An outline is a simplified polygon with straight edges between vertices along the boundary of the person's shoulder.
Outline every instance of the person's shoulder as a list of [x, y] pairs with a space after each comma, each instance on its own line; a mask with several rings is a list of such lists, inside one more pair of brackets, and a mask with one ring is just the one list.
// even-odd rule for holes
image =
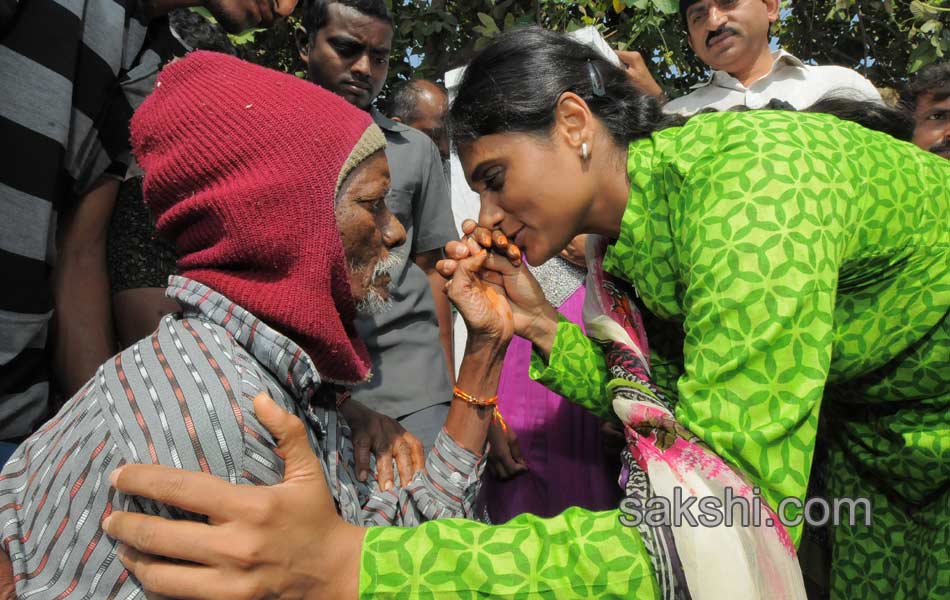
[[106, 421], [126, 455], [136, 459], [193, 470], [204, 470], [219, 476], [231, 478], [238, 476], [244, 441], [243, 424], [250, 406], [248, 383], [261, 376], [243, 366], [243, 350], [225, 328], [197, 317], [184, 317], [177, 314], [165, 316], [153, 334], [128, 347], [103, 366], [98, 377], [99, 396], [108, 404]]
[[662, 109], [664, 113], [678, 115], [686, 117], [691, 116], [704, 108], [709, 104], [710, 85], [701, 85], [692, 89], [689, 93], [669, 101], [663, 105]]
[[387, 117], [377, 110], [374, 109], [371, 113], [373, 120], [383, 131], [387, 138], [387, 142], [391, 143], [395, 142], [397, 146], [403, 146], [422, 155], [428, 156], [430, 144], [434, 149], [434, 144], [430, 138], [418, 130], [400, 122], [394, 121]]
[[882, 100], [880, 95], [873, 83], [856, 71], [850, 68], [836, 65], [806, 65], [806, 71], [810, 83], [818, 84], [824, 89], [823, 93], [834, 92], [843, 94], [849, 92], [855, 95], [859, 99]]

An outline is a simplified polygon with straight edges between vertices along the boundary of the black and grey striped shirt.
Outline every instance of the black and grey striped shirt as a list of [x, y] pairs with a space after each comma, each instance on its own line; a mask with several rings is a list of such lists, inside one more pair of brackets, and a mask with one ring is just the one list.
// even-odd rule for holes
[[49, 275], [54, 260], [57, 215], [105, 173], [123, 176], [129, 161], [128, 123], [133, 111], [153, 86], [156, 72], [164, 59], [183, 50], [170, 33], [165, 18], [148, 23], [137, 0], [33, 0], [18, 2], [12, 24], [0, 34], [0, 440], [22, 439], [49, 415], [49, 392], [46, 348], [47, 328], [53, 306]]

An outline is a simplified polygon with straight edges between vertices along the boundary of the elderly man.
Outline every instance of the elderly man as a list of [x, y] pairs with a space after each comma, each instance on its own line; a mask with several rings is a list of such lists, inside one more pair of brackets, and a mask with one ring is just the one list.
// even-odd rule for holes
[[129, 165], [128, 124], [133, 111], [153, 86], [161, 61], [184, 51], [162, 15], [177, 7], [204, 6], [231, 32], [271, 24], [276, 17], [292, 14], [297, 0], [152, 0], [125, 2], [110, 0], [3, 0], [0, 4], [0, 200], [0, 366], [0, 465], [16, 445], [48, 418], [54, 408], [51, 375], [70, 396], [112, 352], [104, 235], [100, 221], [108, 219], [119, 182]]
[[446, 400], [452, 389], [453, 354], [450, 304], [442, 292], [445, 281], [435, 268], [444, 244], [457, 237], [448, 189], [438, 150], [425, 135], [403, 124], [392, 121], [371, 106], [386, 80], [393, 33], [392, 19], [383, 0], [309, 0], [304, 4], [303, 27], [299, 40], [301, 58], [307, 63], [308, 79], [370, 114], [386, 137], [392, 184], [386, 203], [407, 230], [407, 242], [395, 252], [407, 260], [393, 274], [393, 307], [387, 313], [359, 318], [356, 325], [369, 350], [374, 372], [370, 381], [353, 389], [353, 398], [398, 421], [430, 448], [441, 428], [448, 408]]
[[902, 95], [902, 102], [907, 112], [914, 120], [914, 129], [913, 142], [923, 149], [950, 159], [950, 61], [927, 66], [919, 71], [910, 82]]
[[[130, 510], [180, 519], [195, 519], [191, 512], [109, 491], [108, 476], [125, 463], [147, 463], [200, 472], [231, 483], [263, 485], [281, 482], [284, 454], [277, 450], [265, 427], [283, 407], [307, 423], [307, 441], [320, 460], [325, 483], [344, 522], [356, 525], [415, 524], [431, 518], [471, 516], [483, 464], [482, 455], [505, 347], [512, 334], [499, 303], [490, 303], [464, 267], [445, 291], [469, 319], [470, 341], [448, 417], [422, 470], [399, 487], [362, 483], [356, 475], [349, 425], [338, 410], [347, 400], [346, 388], [369, 377], [368, 354], [352, 323], [357, 315], [385, 311], [405, 229], [384, 204], [389, 182], [383, 133], [367, 115], [315, 85], [220, 54], [198, 52], [167, 67], [131, 124], [133, 145], [145, 171], [144, 196], [157, 221], [158, 232], [176, 244], [180, 275], [170, 279], [169, 294], [180, 302], [184, 312], [167, 316], [156, 332], [107, 361], [60, 413], [20, 447], [0, 476], [0, 521], [19, 596], [139, 598], [141, 586], [116, 559], [116, 545], [99, 527], [113, 510]], [[255, 399], [266, 392], [278, 406]], [[469, 263], [475, 270], [485, 255]], [[237, 536], [234, 548], [248, 541]]]

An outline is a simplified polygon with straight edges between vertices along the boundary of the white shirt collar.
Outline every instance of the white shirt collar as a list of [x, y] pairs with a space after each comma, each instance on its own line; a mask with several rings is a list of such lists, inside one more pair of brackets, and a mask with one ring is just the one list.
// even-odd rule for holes
[[[743, 90], [747, 88], [728, 73], [724, 71], [717, 70], [705, 81], [691, 86], [690, 90], [695, 90], [709, 85], [715, 83], [720, 86], [732, 89]], [[794, 67], [805, 68], [806, 66], [802, 61], [792, 54], [781, 48], [772, 52], [773, 62], [770, 71], [760, 79], [764, 79], [772, 75], [783, 63]]]

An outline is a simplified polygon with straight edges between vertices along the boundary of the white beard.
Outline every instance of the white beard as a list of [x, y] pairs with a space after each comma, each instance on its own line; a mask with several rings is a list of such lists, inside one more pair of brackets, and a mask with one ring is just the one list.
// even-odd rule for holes
[[[371, 288], [366, 296], [357, 303], [356, 310], [360, 316], [371, 316], [380, 314], [392, 308], [393, 302], [391, 296], [384, 297], [377, 289]], [[397, 273], [402, 267], [405, 259], [391, 251], [387, 259], [378, 262], [374, 269], [371, 280], [375, 282], [377, 278], [385, 274], [390, 276], [390, 283], [387, 289], [391, 289]]]

